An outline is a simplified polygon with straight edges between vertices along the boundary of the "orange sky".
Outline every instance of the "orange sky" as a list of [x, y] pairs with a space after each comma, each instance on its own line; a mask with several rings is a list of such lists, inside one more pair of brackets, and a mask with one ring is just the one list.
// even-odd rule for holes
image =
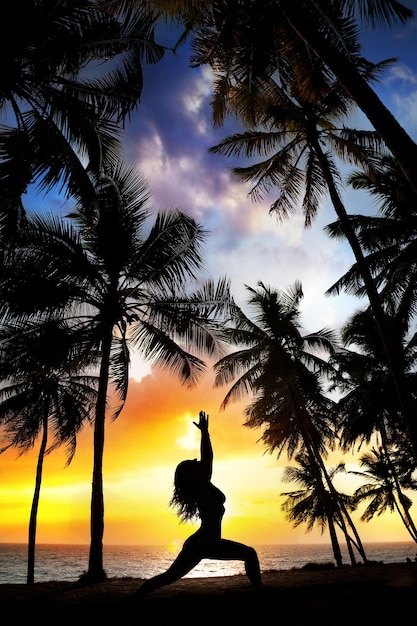
[[[140, 381], [131, 380], [127, 404], [117, 421], [107, 424], [104, 469], [105, 497], [105, 544], [151, 544], [176, 545], [181, 543], [196, 526], [181, 524], [168, 504], [171, 496], [174, 468], [184, 458], [196, 458], [199, 454], [199, 432], [192, 423], [201, 408], [210, 414], [210, 427], [215, 457], [213, 482], [223, 490], [227, 497], [223, 536], [252, 544], [328, 542], [328, 536], [315, 531], [306, 535], [304, 527], [293, 529], [280, 510], [281, 492], [296, 488], [280, 481], [283, 466], [289, 464], [285, 456], [278, 463], [275, 457], [267, 453], [261, 443], [256, 443], [262, 433], [243, 427], [243, 405], [235, 404], [222, 413], [218, 410], [227, 389], [213, 389], [210, 374], [193, 390], [187, 390], [166, 373], [155, 370]], [[70, 466], [65, 467], [65, 454], [60, 449], [48, 456], [45, 462], [38, 518], [37, 543], [89, 543], [89, 515], [92, 460], [92, 429], [87, 426], [80, 436], [75, 457]], [[17, 458], [15, 450], [0, 455], [0, 542], [26, 542], [28, 521], [33, 491], [37, 451], [37, 445], [33, 452]], [[357, 522], [362, 541], [407, 541], [409, 537], [396, 515], [388, 514], [367, 524]], [[330, 463], [337, 463], [342, 457], [338, 453]], [[354, 456], [345, 460], [353, 467]]]

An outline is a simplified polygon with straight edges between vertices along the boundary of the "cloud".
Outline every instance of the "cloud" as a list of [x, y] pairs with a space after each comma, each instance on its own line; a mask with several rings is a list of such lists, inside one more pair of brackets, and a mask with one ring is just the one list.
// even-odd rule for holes
[[384, 82], [388, 84], [392, 83], [395, 81], [400, 81], [404, 83], [404, 84], [413, 85], [417, 84], [417, 76], [415, 72], [412, 68], [404, 64], [399, 64], [394, 66], [390, 67]]
[[414, 136], [417, 136], [417, 89], [405, 95], [394, 94], [393, 99], [399, 118]]
[[301, 279], [305, 293], [304, 306], [307, 327], [316, 329], [330, 322], [341, 324], [350, 310], [348, 297], [338, 301], [324, 297], [325, 290], [347, 270], [352, 262], [351, 250], [342, 242], [329, 240], [323, 231], [324, 225], [335, 219], [334, 210], [324, 198], [318, 217], [310, 229], [305, 230], [301, 211], [282, 223], [268, 213], [272, 195], [255, 204], [248, 195], [251, 186], [240, 183], [229, 171], [234, 161], [209, 153], [207, 149], [237, 129], [230, 119], [222, 129], [213, 127], [211, 105], [211, 72], [206, 68], [190, 69], [186, 50], [181, 50], [179, 57], [167, 56], [161, 64], [147, 68], [145, 75], [145, 88], [142, 102], [126, 133], [126, 150], [150, 183], [152, 205], [157, 209], [180, 208], [195, 218], [210, 234], [206, 242], [203, 255], [207, 272], [216, 279], [225, 275], [231, 279], [234, 296], [241, 305], [246, 301], [245, 283], [254, 287], [260, 280], [281, 290]]

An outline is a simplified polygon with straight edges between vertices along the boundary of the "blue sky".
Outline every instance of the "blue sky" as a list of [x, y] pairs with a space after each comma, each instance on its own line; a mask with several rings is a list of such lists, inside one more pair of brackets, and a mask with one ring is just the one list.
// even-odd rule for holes
[[[212, 93], [211, 73], [207, 67], [192, 69], [189, 64], [187, 47], [182, 47], [176, 56], [168, 52], [159, 64], [144, 68], [145, 81], [141, 103], [126, 128], [123, 140], [126, 158], [135, 163], [149, 183], [152, 205], [155, 210], [178, 207], [195, 217], [210, 233], [204, 248], [206, 273], [216, 279], [225, 275], [230, 278], [234, 297], [240, 305], [245, 306], [247, 295], [245, 284], [254, 288], [259, 281], [283, 290], [297, 279], [303, 284], [304, 298], [301, 306], [305, 331], [313, 331], [325, 327], [339, 329], [350, 313], [363, 304], [359, 301], [343, 294], [337, 297], [327, 297], [324, 292], [352, 265], [353, 257], [348, 246], [340, 241], [330, 241], [323, 231], [324, 226], [337, 219], [328, 198], [323, 198], [321, 210], [311, 228], [306, 231], [301, 211], [283, 224], [269, 214], [270, 199], [255, 203], [248, 197], [249, 187], [235, 180], [229, 170], [233, 161], [209, 153], [208, 149], [236, 130], [230, 119], [223, 128], [213, 128], [210, 104]], [[362, 29], [363, 55], [374, 62], [394, 57], [398, 59], [380, 77], [375, 89], [388, 107], [413, 138], [417, 140], [417, 14], [412, 20], [391, 30]], [[342, 196], [348, 212], [375, 212], [375, 208], [365, 194], [345, 189]], [[371, 127], [362, 113], [358, 111], [346, 125]], [[66, 206], [60, 206], [62, 198], [51, 195], [48, 206], [66, 212]], [[175, 32], [160, 34], [162, 42], [171, 45], [175, 42]], [[417, 0], [409, 0], [405, 5], [417, 10]], [[40, 199], [33, 201], [34, 205], [44, 204]], [[136, 371], [137, 377], [143, 371], [140, 367]]]
[[[305, 231], [301, 212], [283, 224], [268, 214], [269, 200], [254, 204], [247, 194], [248, 188], [233, 178], [229, 170], [232, 161], [208, 153], [208, 149], [233, 131], [230, 120], [225, 128], [213, 128], [210, 101], [212, 93], [210, 71], [206, 68], [190, 69], [186, 49], [180, 49], [176, 57], [168, 53], [159, 64], [146, 68], [144, 89], [141, 103], [126, 132], [125, 147], [128, 158], [135, 162], [149, 182], [155, 209], [179, 207], [191, 214], [211, 232], [204, 251], [208, 273], [215, 278], [226, 274], [231, 279], [233, 293], [241, 306], [246, 302], [245, 284], [255, 287], [258, 280], [283, 290], [297, 279], [302, 282], [304, 293], [302, 308], [304, 325], [308, 332], [326, 326], [338, 329], [349, 313], [362, 303], [344, 295], [328, 298], [324, 292], [351, 265], [353, 258], [348, 247], [342, 243], [329, 240], [323, 232], [324, 226], [336, 218], [328, 199], [324, 199], [322, 208], [312, 227]], [[399, 58], [381, 76], [375, 88], [384, 102], [413, 138], [417, 139], [417, 16], [412, 21], [393, 30], [363, 31], [364, 56], [375, 62], [394, 57]], [[346, 190], [343, 195], [348, 212], [374, 211], [365, 195]], [[368, 123], [359, 112], [354, 122]], [[413, 1], [406, 4], [412, 8], [417, 4]]]

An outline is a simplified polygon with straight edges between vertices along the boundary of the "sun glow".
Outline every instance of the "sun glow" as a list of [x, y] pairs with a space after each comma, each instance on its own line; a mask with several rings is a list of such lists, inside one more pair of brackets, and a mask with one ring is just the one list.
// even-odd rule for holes
[[[242, 427], [243, 404], [219, 413], [223, 390], [213, 389], [209, 376], [195, 390], [187, 390], [162, 371], [154, 371], [139, 382], [132, 379], [127, 403], [120, 417], [107, 425], [103, 471], [105, 507], [105, 529], [104, 540], [105, 544], [170, 545], [174, 553], [190, 533], [195, 531], [198, 524], [181, 524], [169, 504], [172, 494], [175, 467], [182, 459], [199, 457], [199, 431], [192, 422], [198, 420], [199, 411], [204, 410], [210, 414], [210, 429], [214, 452], [213, 482], [226, 494], [226, 510], [223, 524], [224, 536], [247, 543], [257, 544], [326, 542], [329, 538], [318, 531], [306, 534], [304, 527], [294, 529], [281, 512], [282, 493], [295, 487], [281, 482], [282, 468], [289, 463], [286, 458], [279, 460], [266, 452], [258, 440], [261, 432]], [[90, 543], [89, 524], [93, 454], [92, 447], [93, 431], [88, 426], [80, 434], [74, 459], [68, 467], [64, 450], [59, 449], [45, 458], [38, 514], [37, 539], [38, 543]], [[15, 451], [9, 450], [0, 456], [0, 535], [3, 542], [26, 542], [29, 518], [33, 495], [38, 449], [36, 445], [29, 453], [17, 458]], [[368, 524], [358, 523], [362, 541], [399, 541], [409, 539], [396, 515], [386, 515]], [[347, 491], [349, 477], [343, 476], [343, 489]]]
[[182, 449], [186, 451], [197, 451], [199, 448], [199, 431], [193, 422], [196, 418], [189, 413], [187, 413], [182, 417], [177, 420], [181, 425], [186, 434], [180, 437], [176, 440], [176, 444]]

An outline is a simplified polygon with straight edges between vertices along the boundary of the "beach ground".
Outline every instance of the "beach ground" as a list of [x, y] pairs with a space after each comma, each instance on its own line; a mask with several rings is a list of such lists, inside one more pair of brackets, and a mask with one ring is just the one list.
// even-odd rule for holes
[[164, 626], [186, 624], [196, 626], [281, 625], [302, 626], [322, 624], [326, 626], [360, 626], [377, 625], [414, 626], [417, 622], [417, 563], [398, 563], [311, 570], [282, 570], [263, 573], [264, 591], [255, 592], [244, 575], [218, 578], [183, 579], [168, 587], [163, 588], [133, 603], [129, 603], [128, 597], [142, 582], [134, 578], [112, 579], [93, 585], [83, 585], [76, 582], [48, 582], [29, 584], [0, 584], [0, 608], [3, 622], [17, 624], [72, 624], [76, 626], [87, 624], [137, 624], [143, 626]]

